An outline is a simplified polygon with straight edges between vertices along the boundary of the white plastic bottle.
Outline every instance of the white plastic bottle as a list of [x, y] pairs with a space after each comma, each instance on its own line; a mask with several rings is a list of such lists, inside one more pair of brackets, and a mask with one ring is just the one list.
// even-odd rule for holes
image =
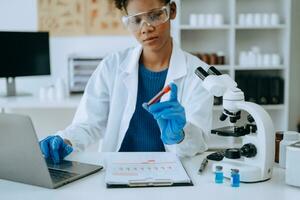
[[41, 101], [45, 101], [47, 98], [47, 88], [45, 87], [41, 87], [39, 90], [39, 98]]
[[189, 22], [190, 26], [193, 26], [194, 27], [198, 25], [197, 14], [193, 13], [191, 14], [190, 14], [189, 18]]
[[47, 92], [47, 100], [52, 101], [56, 100], [55, 99], [55, 97], [56, 91], [54, 85], [52, 85], [48, 87]]
[[288, 132], [284, 132], [283, 139], [280, 143], [279, 161], [279, 164], [281, 168], [285, 168], [286, 166], [286, 150], [287, 146], [292, 144], [300, 140], [298, 132], [290, 131], [286, 131]]
[[58, 78], [56, 81], [55, 85], [56, 93], [56, 100], [63, 100], [66, 96], [66, 89], [65, 84], [62, 78]]

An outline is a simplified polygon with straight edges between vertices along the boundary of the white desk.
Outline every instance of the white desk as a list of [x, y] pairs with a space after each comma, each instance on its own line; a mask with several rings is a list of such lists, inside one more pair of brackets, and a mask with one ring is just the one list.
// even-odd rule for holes
[[[141, 199], [145, 200], [164, 199], [179, 199], [188, 200], [192, 199], [203, 200], [231, 200], [235, 199], [240, 200], [300, 200], [300, 188], [293, 187], [289, 186], [284, 183], [284, 170], [275, 167], [273, 178], [267, 182], [252, 184], [243, 184], [238, 188], [234, 188], [230, 187], [230, 181], [226, 179], [224, 184], [220, 185], [214, 183], [214, 177], [210, 169], [211, 162], [202, 176], [197, 174], [198, 167], [202, 161], [203, 155], [192, 158], [184, 159], [182, 161], [193, 181], [196, 186], [190, 187], [173, 187], [145, 188], [111, 189], [107, 189], [104, 181], [105, 171], [102, 171], [54, 190], [48, 189], [2, 180], [0, 180], [0, 200], [27, 200], [41, 199], [45, 200], [68, 199], [72, 200], [87, 199], [92, 199], [111, 200], [109, 199], [124, 200]], [[73, 160], [96, 164], [103, 164], [103, 159], [108, 154], [94, 153], [83, 153], [71, 156], [67, 159]]]

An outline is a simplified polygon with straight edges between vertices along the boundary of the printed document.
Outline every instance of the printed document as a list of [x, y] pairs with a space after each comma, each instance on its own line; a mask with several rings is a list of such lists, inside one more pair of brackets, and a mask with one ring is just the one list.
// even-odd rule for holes
[[192, 183], [182, 164], [178, 157], [174, 154], [170, 152], [154, 152], [148, 153], [112, 153], [107, 159], [107, 164], [106, 175], [105, 180], [106, 184], [112, 185], [116, 184], [117, 185], [143, 184], [143, 183], [152, 185], [167, 184], [172, 185], [178, 183]]

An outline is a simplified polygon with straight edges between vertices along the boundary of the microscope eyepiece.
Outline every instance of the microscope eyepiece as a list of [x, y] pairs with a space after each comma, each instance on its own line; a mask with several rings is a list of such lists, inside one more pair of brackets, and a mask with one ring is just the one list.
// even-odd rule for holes
[[202, 80], [203, 80], [208, 76], [210, 75], [200, 66], [201, 67], [199, 67], [195, 70], [195, 74]]
[[219, 121], [225, 121], [226, 120], [228, 116], [226, 114], [222, 113], [219, 119], [221, 120]]
[[223, 74], [214, 67], [212, 66], [208, 69], [207, 73], [208, 71], [208, 74], [213, 75], [221, 75]]

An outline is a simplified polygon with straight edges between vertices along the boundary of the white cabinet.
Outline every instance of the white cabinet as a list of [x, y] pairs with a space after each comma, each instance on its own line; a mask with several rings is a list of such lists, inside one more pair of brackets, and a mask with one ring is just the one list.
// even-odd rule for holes
[[[291, 0], [190, 0], [176, 0], [177, 6], [177, 17], [173, 23], [173, 35], [175, 39], [183, 49], [191, 53], [208, 54], [222, 52], [225, 56], [225, 64], [216, 66], [221, 72], [230, 74], [237, 82], [240, 80], [244, 81], [249, 77], [280, 77], [283, 81], [282, 102], [274, 104], [269, 101], [263, 106], [271, 116], [275, 126], [275, 130], [288, 130], [289, 75], [290, 61], [289, 62], [290, 40], [290, 22]], [[215, 126], [223, 125], [218, 122], [217, 117], [221, 112], [219, 105], [214, 111], [215, 121]], [[262, 85], [268, 84], [269, 91], [275, 87], [273, 82], [263, 82]], [[251, 64], [241, 63], [241, 55], [246, 55], [246, 61]], [[252, 90], [256, 90], [253, 85]], [[248, 91], [244, 91], [246, 96]]]
[[70, 93], [83, 93], [84, 89], [85, 89], [86, 85], [92, 74], [96, 69], [100, 62], [101, 62], [102, 58], [98, 57], [84, 56], [73, 55], [68, 58], [68, 68], [69, 80], [68, 78], [69, 85], [68, 83]]

